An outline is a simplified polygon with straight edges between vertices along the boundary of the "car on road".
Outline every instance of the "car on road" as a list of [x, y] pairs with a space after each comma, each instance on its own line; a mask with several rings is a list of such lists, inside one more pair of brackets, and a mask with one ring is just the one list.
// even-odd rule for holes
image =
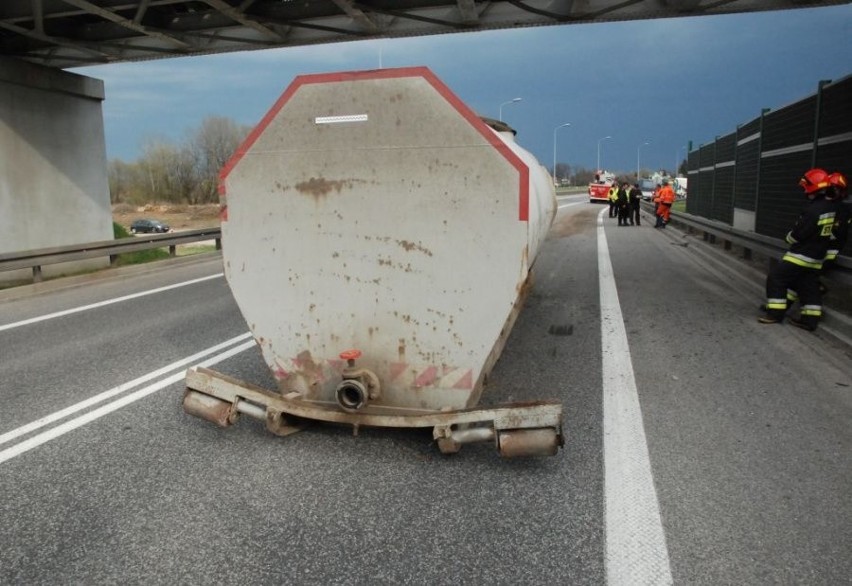
[[131, 223], [130, 230], [131, 234], [142, 233], [165, 233], [170, 231], [170, 227], [168, 225], [157, 220], [147, 219], [139, 219]]

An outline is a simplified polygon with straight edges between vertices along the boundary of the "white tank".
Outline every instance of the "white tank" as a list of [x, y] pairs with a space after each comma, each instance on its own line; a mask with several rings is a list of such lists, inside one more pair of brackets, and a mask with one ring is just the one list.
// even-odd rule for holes
[[[468, 407], [478, 403], [483, 380], [498, 358], [526, 292], [530, 269], [554, 217], [556, 205], [551, 178], [532, 155], [517, 145], [510, 128], [484, 122], [425, 67], [300, 76], [293, 81], [223, 170], [221, 178], [223, 251], [226, 275], [233, 294], [283, 394], [362, 413], [417, 413]], [[376, 378], [378, 392], [352, 396], [339, 390], [347, 360], [357, 356], [357, 366]]]

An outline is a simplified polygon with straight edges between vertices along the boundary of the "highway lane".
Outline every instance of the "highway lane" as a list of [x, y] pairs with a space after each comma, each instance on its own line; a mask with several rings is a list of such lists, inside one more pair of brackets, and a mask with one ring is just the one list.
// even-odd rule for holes
[[[852, 573], [843, 543], [850, 543], [850, 416], [852, 413], [849, 360], [838, 347], [792, 327], [760, 326], [754, 320], [757, 300], [726, 265], [673, 231], [617, 227], [581, 196], [560, 198], [560, 213], [536, 264], [536, 285], [492, 375], [483, 401], [555, 397], [564, 402], [567, 446], [555, 459], [502, 462], [489, 446], [467, 446], [455, 457], [440, 456], [429, 433], [363, 430], [356, 439], [344, 428], [316, 426], [289, 438], [275, 438], [249, 418], [227, 431], [183, 414], [179, 367], [0, 445], [0, 454], [72, 421], [65, 433], [0, 462], [0, 488], [6, 498], [0, 515], [0, 583], [510, 583], [602, 584], [607, 580], [607, 552], [619, 526], [608, 525], [605, 503], [615, 491], [606, 478], [604, 382], [619, 362], [602, 347], [598, 230], [604, 230], [631, 360], [666, 557], [674, 583], [842, 583]], [[0, 325], [209, 276], [211, 279], [0, 332], [0, 439], [22, 426], [93, 398], [177, 361], [232, 340], [225, 348], [238, 348], [247, 329], [221, 277], [221, 264], [208, 261], [0, 304]], [[224, 359], [214, 367], [230, 375], [270, 387], [273, 383], [253, 346]], [[95, 418], [93, 412], [137, 391], [138, 399]], [[629, 475], [615, 498], [632, 495]], [[619, 560], [609, 560], [610, 584]], [[204, 356], [216, 360], [224, 348]]]

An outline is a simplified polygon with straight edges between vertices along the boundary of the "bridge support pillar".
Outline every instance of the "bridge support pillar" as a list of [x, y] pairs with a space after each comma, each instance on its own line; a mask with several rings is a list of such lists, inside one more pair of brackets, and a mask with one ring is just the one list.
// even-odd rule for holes
[[[101, 80], [8, 58], [0, 58], [0, 153], [0, 217], [0, 253], [70, 245], [113, 238], [102, 108], [105, 90]], [[45, 276], [108, 266], [107, 258], [44, 267]], [[0, 273], [0, 283], [32, 278], [28, 270]]]

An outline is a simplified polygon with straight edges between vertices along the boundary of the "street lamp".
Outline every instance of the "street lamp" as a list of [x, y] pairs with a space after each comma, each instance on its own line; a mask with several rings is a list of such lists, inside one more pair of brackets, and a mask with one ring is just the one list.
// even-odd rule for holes
[[636, 176], [637, 180], [639, 179], [640, 171], [640, 157], [639, 153], [640, 153], [641, 146], [649, 145], [651, 143], [649, 142], [644, 142], [637, 147], [637, 171]]
[[556, 184], [556, 135], [559, 128], [570, 126], [570, 123], [565, 123], [554, 128], [553, 135], [553, 176], [554, 184]]
[[514, 103], [520, 102], [523, 99], [519, 97], [510, 100], [501, 104], [500, 103], [499, 112], [499, 120], [502, 121], [502, 110], [503, 106]]
[[600, 149], [601, 141], [612, 138], [611, 136], [608, 136], [598, 139], [597, 146], [597, 171], [601, 171], [600, 162]]

